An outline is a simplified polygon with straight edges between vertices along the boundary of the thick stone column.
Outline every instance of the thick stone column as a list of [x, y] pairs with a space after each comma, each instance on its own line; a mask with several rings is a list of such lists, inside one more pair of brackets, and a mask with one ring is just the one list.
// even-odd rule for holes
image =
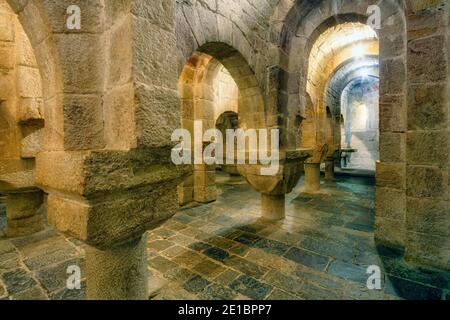
[[7, 225], [5, 233], [7, 237], [16, 237], [30, 235], [43, 229], [43, 216], [41, 211], [43, 203], [43, 195], [42, 191], [28, 191], [30, 192], [13, 193], [7, 194], [6, 200], [7, 216]]
[[271, 195], [262, 193], [261, 196], [262, 203], [261, 201], [262, 218], [275, 221], [277, 220], [281, 220], [285, 218], [285, 194], [277, 195]]
[[280, 159], [277, 172], [272, 175], [263, 175], [261, 169], [267, 166], [255, 165], [238, 165], [238, 171], [256, 191], [261, 192], [261, 215], [263, 219], [276, 221], [285, 218], [285, 195], [291, 192], [298, 182], [304, 171], [304, 161], [312, 155], [312, 150], [306, 149], [293, 150], [283, 151], [280, 154]]
[[307, 192], [316, 192], [320, 190], [320, 163], [305, 163], [305, 180], [304, 191]]
[[194, 197], [194, 201], [201, 203], [209, 203], [215, 201], [217, 198], [217, 192], [215, 182], [215, 166], [202, 164], [203, 165], [194, 165], [194, 191], [193, 195]]
[[333, 181], [335, 177], [335, 166], [334, 168], [335, 163], [334, 158], [330, 159], [327, 159], [325, 163], [325, 179], [328, 181]]
[[146, 234], [137, 238], [122, 244], [103, 250], [88, 246], [86, 250], [86, 268], [87, 290], [87, 298], [91, 300], [148, 300], [148, 294], [147, 264], [146, 243]]

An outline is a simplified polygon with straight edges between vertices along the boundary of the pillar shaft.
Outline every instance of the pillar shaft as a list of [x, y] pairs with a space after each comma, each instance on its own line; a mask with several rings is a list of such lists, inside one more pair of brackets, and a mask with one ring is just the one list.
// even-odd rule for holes
[[320, 190], [320, 163], [305, 163], [304, 168], [305, 166], [305, 182], [304, 191], [307, 192], [316, 192]]
[[7, 237], [17, 237], [29, 235], [37, 232], [43, 229], [43, 215], [41, 211], [43, 203], [43, 191], [30, 191], [32, 192], [14, 193], [8, 194], [6, 198], [7, 221], [6, 234]]
[[334, 159], [330, 160], [327, 160], [325, 164], [325, 179], [329, 181], [333, 181], [335, 177], [335, 170], [334, 163]]
[[146, 251], [146, 236], [144, 235], [131, 241], [116, 247], [104, 250], [100, 250], [96, 248], [88, 246], [86, 250], [86, 263], [87, 295], [88, 299], [93, 300], [148, 300], [148, 294], [147, 256]]
[[280, 220], [285, 218], [285, 194], [279, 195], [272, 195], [262, 194], [262, 201], [261, 205], [262, 209], [262, 218], [269, 220]]

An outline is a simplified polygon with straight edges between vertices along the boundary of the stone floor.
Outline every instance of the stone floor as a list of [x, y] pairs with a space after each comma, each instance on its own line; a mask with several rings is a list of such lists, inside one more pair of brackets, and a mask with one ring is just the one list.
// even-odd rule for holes
[[[287, 196], [287, 217], [283, 222], [269, 223], [259, 219], [260, 205], [259, 195], [242, 181], [230, 181], [227, 176], [218, 175], [219, 200], [210, 204], [181, 210], [176, 216], [159, 228], [148, 233], [148, 244], [151, 298], [158, 299], [450, 299], [450, 273], [410, 266], [402, 260], [402, 252], [376, 246], [373, 240], [374, 216], [374, 182], [372, 178], [341, 176], [333, 183], [324, 183], [321, 193], [314, 195], [301, 194], [302, 180], [296, 190]], [[83, 269], [83, 245], [77, 241], [63, 236], [49, 229], [30, 237], [0, 240], [0, 299], [84, 299], [85, 290], [66, 290], [67, 266], [78, 265]], [[368, 278], [367, 269], [369, 265], [378, 265], [382, 270], [382, 290], [368, 290], [366, 283]], [[0, 214], [0, 225], [4, 224], [4, 215]]]

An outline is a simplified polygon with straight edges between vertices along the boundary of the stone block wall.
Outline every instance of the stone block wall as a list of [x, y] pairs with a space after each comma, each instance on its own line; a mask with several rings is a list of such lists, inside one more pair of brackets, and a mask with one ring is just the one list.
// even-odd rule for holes
[[407, 124], [406, 147], [406, 215], [405, 223], [406, 235], [406, 257], [412, 261], [442, 268], [450, 268], [450, 231], [448, 162], [449, 156], [449, 94], [448, 87], [450, 74], [449, 41], [449, 1], [435, 1], [424, 7], [422, 2], [412, 1], [407, 10], [408, 45], [407, 50]]

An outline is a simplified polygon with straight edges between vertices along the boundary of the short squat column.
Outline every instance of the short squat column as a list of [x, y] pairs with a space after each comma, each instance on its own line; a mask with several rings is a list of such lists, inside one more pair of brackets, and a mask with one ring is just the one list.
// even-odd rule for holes
[[41, 211], [43, 203], [43, 191], [29, 191], [31, 192], [14, 193], [8, 194], [6, 198], [7, 222], [6, 231], [5, 233], [8, 238], [17, 237], [29, 235], [37, 232], [43, 230], [43, 215]]
[[148, 300], [148, 294], [147, 256], [146, 251], [146, 235], [141, 236], [141, 237], [115, 247], [104, 250], [100, 250], [89, 246], [86, 250], [86, 260], [87, 298], [91, 300]]
[[329, 181], [333, 181], [335, 176], [334, 160], [327, 160], [325, 163], [325, 179]]
[[261, 202], [262, 210], [262, 217], [267, 220], [274, 220], [272, 221], [280, 220], [285, 218], [285, 194], [279, 195], [274, 195], [262, 194], [262, 204]]
[[307, 192], [316, 192], [320, 190], [320, 163], [305, 163], [304, 168], [305, 166], [305, 182], [304, 191]]

